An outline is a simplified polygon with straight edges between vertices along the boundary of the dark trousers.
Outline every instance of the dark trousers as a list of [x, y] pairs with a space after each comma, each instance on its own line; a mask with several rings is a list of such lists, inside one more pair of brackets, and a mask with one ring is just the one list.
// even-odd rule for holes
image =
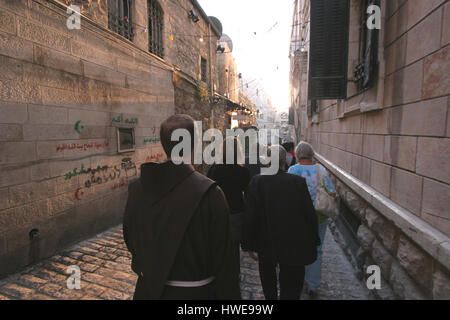
[[[280, 300], [299, 300], [303, 288], [305, 272], [305, 266], [288, 266], [280, 264], [279, 268], [280, 268], [279, 276], [280, 290]], [[259, 256], [259, 271], [263, 290], [266, 300], [278, 300], [278, 296], [277, 283], [276, 264], [269, 260]]]
[[243, 216], [242, 212], [237, 214], [231, 214], [230, 217], [230, 221], [232, 240], [233, 251], [234, 253], [235, 265], [238, 271], [239, 274], [240, 272], [240, 244], [242, 237], [242, 230]]

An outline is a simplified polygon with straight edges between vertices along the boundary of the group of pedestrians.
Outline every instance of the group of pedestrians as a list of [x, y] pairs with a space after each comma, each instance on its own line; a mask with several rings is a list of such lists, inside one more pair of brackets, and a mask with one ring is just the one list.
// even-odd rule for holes
[[275, 175], [260, 175], [260, 170], [263, 166], [259, 161], [255, 164], [248, 164], [248, 154], [244, 165], [237, 162], [242, 151], [237, 138], [226, 138], [223, 144], [224, 156], [226, 148], [234, 148], [234, 163], [213, 164], [206, 177], [195, 171], [191, 164], [175, 165], [170, 158], [173, 149], [178, 142], [172, 140], [172, 133], [178, 129], [185, 129], [194, 137], [194, 120], [186, 115], [175, 115], [166, 120], [160, 127], [161, 143], [169, 159], [165, 163], [144, 163], [141, 168], [141, 177], [130, 185], [123, 227], [125, 241], [132, 256], [132, 269], [138, 276], [134, 299], [240, 299], [239, 278], [241, 248], [258, 262], [262, 286], [266, 299], [299, 299], [305, 281], [311, 298], [315, 298], [321, 275], [321, 249], [327, 225], [326, 218], [316, 213], [315, 206], [318, 177], [324, 177], [324, 185], [332, 195], [334, 187], [324, 168], [313, 163], [314, 151], [308, 143], [302, 142], [294, 149], [294, 144], [271, 146], [268, 152], [278, 154], [279, 170]]

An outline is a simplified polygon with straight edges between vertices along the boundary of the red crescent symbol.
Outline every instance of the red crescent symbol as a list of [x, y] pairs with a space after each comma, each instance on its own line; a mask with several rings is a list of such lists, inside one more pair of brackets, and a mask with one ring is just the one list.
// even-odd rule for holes
[[79, 191], [83, 188], [78, 188], [75, 193], [75, 198], [80, 201], [81, 199], [79, 197], [79, 193], [78, 195]]

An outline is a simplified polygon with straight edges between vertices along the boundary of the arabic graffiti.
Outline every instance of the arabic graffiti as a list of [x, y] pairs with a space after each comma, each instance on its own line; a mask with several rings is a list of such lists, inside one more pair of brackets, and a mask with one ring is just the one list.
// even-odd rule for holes
[[75, 124], [74, 129], [76, 132], [80, 134], [82, 129], [84, 129], [84, 126], [80, 125], [81, 124], [81, 120], [78, 120]]
[[[136, 176], [137, 174], [137, 168], [134, 162], [133, 163], [131, 158], [123, 158], [122, 161], [121, 165], [122, 169], [124, 169], [127, 176]], [[128, 173], [129, 171], [133, 171], [133, 174], [129, 175]]]
[[153, 144], [159, 143], [161, 140], [161, 138], [144, 138], [144, 144], [150, 143]]
[[164, 158], [164, 154], [162, 153], [156, 153], [158, 154], [154, 154], [149, 156], [145, 159], [145, 162], [158, 162], [162, 159]]
[[120, 178], [121, 174], [121, 171], [119, 167], [116, 166], [112, 167], [104, 166], [102, 167], [97, 167], [97, 169], [94, 169], [90, 171], [91, 176], [90, 176], [88, 180], [85, 181], [85, 187], [88, 188], [95, 184], [100, 184]]
[[69, 180], [76, 176], [83, 175], [88, 175], [88, 179], [84, 181], [83, 186], [77, 189], [75, 193], [75, 199], [80, 200], [80, 196], [84, 194], [83, 189], [86, 188], [90, 188], [95, 185], [103, 184], [111, 181], [120, 180], [112, 186], [112, 190], [121, 188], [130, 181], [130, 178], [136, 177], [138, 173], [136, 165], [131, 158], [124, 158], [120, 165], [108, 166], [98, 166], [95, 168], [89, 168], [85, 169], [83, 164], [80, 169], [76, 168], [65, 174], [65, 180]]
[[56, 150], [58, 152], [62, 152], [65, 150], [74, 150], [76, 149], [81, 151], [85, 151], [89, 149], [100, 149], [105, 148], [109, 146], [109, 142], [106, 141], [102, 143], [90, 142], [92, 143], [78, 144], [74, 144], [76, 143], [70, 144], [61, 144], [63, 145], [58, 144]]
[[115, 123], [123, 123], [133, 125], [138, 124], [138, 118], [126, 118], [124, 119], [122, 114], [114, 118], [114, 116], [111, 120], [111, 125]]

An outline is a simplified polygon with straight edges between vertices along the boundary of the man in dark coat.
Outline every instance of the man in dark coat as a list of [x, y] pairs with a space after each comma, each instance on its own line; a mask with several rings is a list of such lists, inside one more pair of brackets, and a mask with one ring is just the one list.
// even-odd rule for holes
[[260, 275], [265, 297], [270, 300], [278, 300], [276, 267], [278, 263], [280, 270], [279, 278], [280, 288], [280, 299], [299, 299], [304, 282], [305, 266], [315, 261], [317, 256], [317, 247], [320, 243], [317, 218], [309, 192], [304, 178], [286, 173], [281, 170], [285, 164], [286, 158], [286, 152], [282, 146], [272, 146], [270, 152], [279, 152], [280, 170], [276, 175], [257, 175], [251, 181], [247, 195], [247, 207], [244, 216], [243, 248], [258, 253]]
[[175, 115], [166, 120], [161, 126], [161, 142], [170, 160], [162, 164], [146, 163], [141, 166], [141, 177], [130, 185], [123, 227], [125, 242], [132, 255], [132, 270], [139, 275], [133, 299], [240, 299], [238, 272], [234, 264], [229, 222], [229, 211], [225, 197], [220, 188], [211, 180], [195, 171], [190, 164], [175, 165], [170, 159], [171, 153], [177, 142], [171, 141], [172, 132], [178, 129], [186, 129], [191, 136], [191, 147], [193, 147], [194, 123], [191, 117], [184, 115]]

